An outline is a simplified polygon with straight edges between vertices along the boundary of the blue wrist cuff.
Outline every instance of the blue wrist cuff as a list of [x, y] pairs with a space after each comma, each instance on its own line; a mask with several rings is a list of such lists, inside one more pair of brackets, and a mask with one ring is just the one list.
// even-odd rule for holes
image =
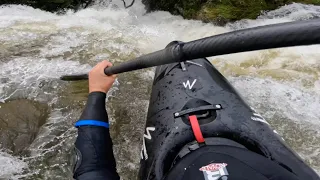
[[75, 123], [75, 127], [86, 126], [90, 125], [91, 126], [97, 126], [109, 128], [109, 123], [101, 121], [95, 120], [80, 120]]

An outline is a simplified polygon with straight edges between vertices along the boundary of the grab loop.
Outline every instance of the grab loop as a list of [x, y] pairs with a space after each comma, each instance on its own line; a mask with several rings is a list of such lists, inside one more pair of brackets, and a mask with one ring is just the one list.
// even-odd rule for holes
[[192, 128], [193, 133], [198, 143], [201, 144], [205, 143], [205, 139], [203, 137], [202, 132], [200, 128], [200, 126], [196, 115], [191, 115], [193, 116], [189, 116], [190, 123]]

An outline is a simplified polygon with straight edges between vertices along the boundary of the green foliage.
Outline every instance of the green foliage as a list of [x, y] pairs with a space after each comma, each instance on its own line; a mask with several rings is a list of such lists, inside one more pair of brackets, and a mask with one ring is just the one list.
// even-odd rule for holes
[[[320, 5], [320, 0], [142, 0], [146, 7], [149, 11], [160, 10], [168, 11], [172, 13], [181, 15], [185, 18], [190, 19], [197, 19], [202, 20], [206, 22], [217, 22], [221, 25], [225, 24], [226, 22], [239, 20], [242, 19], [254, 19], [260, 15], [261, 11], [277, 9], [280, 6], [294, 2], [302, 3], [307, 4], [311, 4]], [[84, 7], [88, 5], [95, 0], [0, 0], [0, 5], [5, 4], [24, 4], [28, 5], [48, 11], [60, 11], [66, 9], [73, 9], [77, 10], [80, 7]]]
[[180, 7], [182, 7], [183, 11], [182, 10], [182, 15], [186, 18], [195, 18], [197, 14], [200, 9], [203, 2], [202, 0], [185, 0], [181, 3]]
[[142, 2], [144, 3], [149, 11], [160, 10], [168, 11], [174, 14], [179, 14], [186, 18], [195, 18], [197, 14], [200, 9], [202, 4], [206, 2], [206, 0], [143, 0]]
[[218, 1], [210, 1], [203, 5], [198, 15], [198, 18], [207, 21], [218, 21], [222, 19], [226, 21], [233, 21], [246, 18], [253, 19], [257, 17], [263, 10], [268, 10], [269, 8], [268, 4], [263, 0], [224, 0]]

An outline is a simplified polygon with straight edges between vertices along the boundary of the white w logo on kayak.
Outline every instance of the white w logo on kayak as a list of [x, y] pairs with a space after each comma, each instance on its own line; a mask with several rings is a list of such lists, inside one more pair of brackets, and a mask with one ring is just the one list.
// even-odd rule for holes
[[195, 83], [196, 83], [197, 79], [194, 79], [194, 80], [190, 86], [190, 82], [188, 79], [187, 82], [183, 82], [184, 87], [187, 88], [187, 87], [191, 90]]

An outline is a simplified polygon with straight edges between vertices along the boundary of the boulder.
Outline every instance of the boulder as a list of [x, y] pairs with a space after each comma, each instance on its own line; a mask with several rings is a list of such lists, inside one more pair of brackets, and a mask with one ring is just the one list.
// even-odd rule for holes
[[48, 108], [47, 104], [44, 104], [30, 100], [24, 99], [17, 100], [13, 100], [5, 103], [0, 103], [0, 149], [4, 149], [12, 151], [15, 154], [19, 154], [30, 145], [35, 138], [38, 132], [40, 127], [44, 124], [48, 116]]

